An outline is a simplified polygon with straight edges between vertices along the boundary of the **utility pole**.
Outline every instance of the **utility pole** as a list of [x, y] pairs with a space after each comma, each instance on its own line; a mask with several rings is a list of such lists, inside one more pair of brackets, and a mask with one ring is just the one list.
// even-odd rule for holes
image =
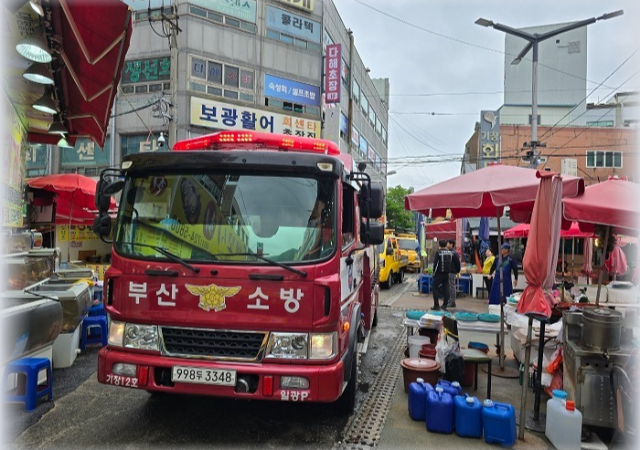
[[[152, 17], [150, 6], [148, 10], [148, 19], [153, 31], [158, 35], [168, 39], [170, 50], [170, 102], [169, 106], [170, 116], [168, 119], [168, 148], [171, 149], [177, 140], [177, 120], [178, 122], [177, 107], [178, 75], [178, 41], [177, 36], [182, 31], [178, 24], [179, 17], [177, 12], [178, 10], [177, 0], [169, 0], [171, 5], [171, 13], [166, 15], [164, 9], [164, 2], [159, 16]], [[156, 31], [153, 27], [152, 22], [161, 22], [162, 28], [160, 32]]]
[[605, 14], [596, 18], [592, 18], [573, 23], [541, 34], [535, 33], [533, 34], [482, 18], [478, 19], [475, 24], [487, 27], [492, 27], [498, 30], [521, 38], [529, 42], [511, 63], [513, 65], [518, 65], [527, 53], [532, 49], [532, 106], [531, 129], [531, 141], [523, 145], [531, 149], [527, 153], [526, 159], [528, 159], [530, 168], [537, 168], [540, 156], [537, 147], [545, 147], [545, 144], [539, 142], [537, 134], [538, 119], [537, 108], [537, 89], [538, 67], [538, 49], [539, 43], [557, 35], [579, 28], [587, 26], [597, 21], [610, 19], [624, 14], [623, 10], [619, 10], [614, 12]]

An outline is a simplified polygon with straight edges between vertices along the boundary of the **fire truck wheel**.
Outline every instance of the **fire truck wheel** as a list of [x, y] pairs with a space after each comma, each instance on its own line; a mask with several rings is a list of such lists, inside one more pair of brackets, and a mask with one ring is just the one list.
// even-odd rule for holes
[[376, 327], [378, 324], [378, 312], [376, 308], [376, 311], [375, 311], [372, 323], [372, 327]]
[[358, 366], [359, 358], [357, 352], [357, 343], [352, 350], [354, 352], [351, 364], [351, 375], [346, 388], [343, 392], [341, 397], [337, 401], [337, 406], [342, 412], [351, 413], [355, 407], [358, 379]]

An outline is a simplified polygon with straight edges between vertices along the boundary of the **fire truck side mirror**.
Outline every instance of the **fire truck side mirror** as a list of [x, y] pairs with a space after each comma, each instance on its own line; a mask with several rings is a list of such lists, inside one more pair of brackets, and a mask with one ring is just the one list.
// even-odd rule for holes
[[368, 227], [368, 231], [366, 226], [362, 227], [361, 237], [361, 241], [366, 245], [379, 245], [384, 243], [384, 224], [377, 222], [369, 222]]
[[[378, 219], [384, 214], [385, 200], [385, 193], [382, 184], [378, 183], [371, 183], [370, 196], [371, 200], [369, 210], [369, 217], [374, 219]], [[383, 233], [384, 231], [384, 225], [383, 227]]]
[[108, 214], [104, 214], [100, 213], [94, 220], [93, 226], [93, 230], [99, 237], [103, 238], [109, 236], [111, 232], [112, 223], [111, 218]]

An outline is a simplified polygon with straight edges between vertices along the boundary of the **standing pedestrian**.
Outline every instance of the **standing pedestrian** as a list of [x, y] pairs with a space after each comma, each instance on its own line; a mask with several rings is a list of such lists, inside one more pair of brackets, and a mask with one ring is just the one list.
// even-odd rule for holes
[[446, 248], [453, 253], [453, 265], [452, 270], [449, 274], [449, 278], [448, 282], [449, 288], [449, 302], [447, 303], [447, 307], [456, 308], [457, 277], [461, 269], [461, 265], [459, 256], [455, 249], [455, 240], [448, 240], [447, 243]]
[[490, 293], [492, 288], [492, 284], [493, 280], [490, 276], [495, 257], [492, 252], [491, 249], [487, 249], [485, 253], [485, 259], [483, 265], [482, 271], [483, 277], [487, 291], [488, 296]]
[[443, 298], [442, 309], [446, 311], [447, 306], [449, 303], [449, 275], [453, 269], [454, 259], [453, 252], [447, 249], [447, 240], [439, 240], [439, 248], [434, 255], [433, 266], [433, 297], [434, 303], [433, 310], [440, 310], [439, 299], [442, 295]]
[[[490, 277], [494, 280], [489, 298], [489, 304], [498, 304], [506, 302], [506, 298], [510, 296], [513, 292], [513, 285], [511, 277], [512, 272], [515, 279], [515, 283], [517, 284], [518, 275], [517, 262], [510, 255], [510, 245], [506, 243], [501, 245], [502, 264], [498, 271], [498, 258], [495, 259], [492, 268]], [[500, 282], [502, 279], [503, 295], [502, 300], [500, 297]]]

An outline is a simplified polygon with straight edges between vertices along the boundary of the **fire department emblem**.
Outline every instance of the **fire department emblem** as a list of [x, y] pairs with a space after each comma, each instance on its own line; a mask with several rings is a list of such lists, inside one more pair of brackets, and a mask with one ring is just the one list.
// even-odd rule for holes
[[216, 312], [220, 311], [226, 308], [226, 298], [235, 296], [241, 289], [241, 287], [221, 287], [214, 284], [211, 284], [207, 286], [186, 284], [185, 286], [190, 293], [199, 297], [199, 302], [198, 306], [205, 311], [209, 311], [212, 309]]

